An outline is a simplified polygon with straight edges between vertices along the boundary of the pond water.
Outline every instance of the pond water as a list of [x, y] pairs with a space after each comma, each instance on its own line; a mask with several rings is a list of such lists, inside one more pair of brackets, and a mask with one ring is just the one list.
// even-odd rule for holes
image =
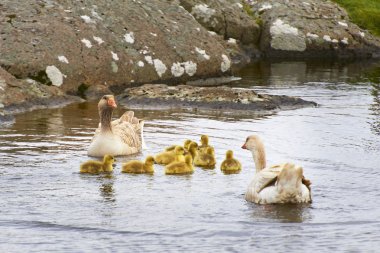
[[[213, 252], [217, 251], [246, 252], [317, 252], [321, 250], [337, 252], [377, 252], [380, 247], [380, 110], [379, 86], [380, 68], [378, 64], [363, 62], [354, 63], [260, 62], [246, 68], [236, 74], [244, 78], [232, 86], [251, 88], [263, 93], [292, 95], [317, 102], [319, 107], [285, 111], [267, 114], [223, 112], [181, 111], [136, 111], [136, 116], [146, 119], [145, 134], [148, 150], [131, 158], [143, 159], [147, 155], [157, 153], [167, 146], [181, 142], [188, 138], [198, 141], [201, 134], [209, 134], [211, 144], [215, 146], [218, 164], [216, 170], [203, 170], [198, 167], [192, 176], [164, 176], [163, 167], [157, 166], [155, 175], [132, 175], [120, 173], [121, 163], [132, 157], [118, 158], [115, 170], [111, 175], [82, 175], [78, 173], [80, 163], [87, 160], [86, 151], [98, 121], [96, 102], [71, 105], [61, 109], [41, 110], [18, 115], [14, 124], [0, 129], [0, 252], [123, 252], [127, 251], [162, 252], [172, 251]], [[240, 148], [247, 135], [260, 134], [266, 146], [268, 164], [293, 161], [303, 166], [306, 177], [312, 181], [313, 203], [308, 205], [257, 205], [244, 201], [244, 193], [254, 173], [254, 164], [250, 153]], [[224, 175], [219, 168], [227, 149], [232, 149], [244, 167], [240, 174]], [[115, 117], [127, 109], [119, 107]]]

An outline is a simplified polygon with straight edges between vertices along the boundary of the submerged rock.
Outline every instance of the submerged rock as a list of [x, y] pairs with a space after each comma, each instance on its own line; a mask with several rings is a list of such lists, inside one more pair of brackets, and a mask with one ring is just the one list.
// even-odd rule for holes
[[135, 109], [139, 108], [150, 109], [175, 108], [207, 109], [218, 110], [234, 110], [271, 111], [285, 109], [293, 109], [305, 107], [316, 106], [316, 103], [304, 100], [300, 98], [286, 96], [266, 95], [261, 95], [250, 89], [232, 88], [226, 86], [212, 87], [197, 87], [186, 85], [170, 86], [163, 84], [146, 84], [140, 87], [130, 88], [126, 89], [124, 93], [119, 96], [119, 103]]

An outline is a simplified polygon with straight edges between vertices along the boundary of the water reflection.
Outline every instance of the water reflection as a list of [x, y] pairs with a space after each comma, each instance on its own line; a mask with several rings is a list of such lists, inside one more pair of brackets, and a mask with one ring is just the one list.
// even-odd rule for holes
[[[233, 73], [237, 76], [244, 76], [245, 78], [237, 83], [240, 86], [288, 86], [301, 85], [312, 82], [320, 82], [333, 83], [350, 82], [351, 79], [358, 78], [364, 71], [378, 66], [378, 62], [374, 61], [366, 61], [362, 62], [358, 61], [315, 61], [291, 61], [273, 60], [271, 61], [264, 61], [256, 62], [242, 69], [238, 70], [238, 73]], [[236, 86], [236, 82], [231, 84]], [[357, 81], [353, 79], [353, 83]]]
[[269, 220], [271, 221], [276, 220], [280, 222], [294, 222], [298, 223], [303, 222], [307, 220], [311, 220], [312, 218], [310, 207], [310, 204], [291, 204], [269, 205], [258, 205], [249, 203], [248, 205], [252, 206], [252, 211], [251, 215], [253, 219], [258, 220], [256, 219], [265, 220]]
[[372, 87], [371, 94], [373, 97], [373, 102], [370, 107], [371, 113], [373, 117], [372, 121], [370, 122], [371, 128], [371, 129], [375, 134], [380, 135], [380, 67], [372, 71], [368, 74], [368, 78], [370, 82]]

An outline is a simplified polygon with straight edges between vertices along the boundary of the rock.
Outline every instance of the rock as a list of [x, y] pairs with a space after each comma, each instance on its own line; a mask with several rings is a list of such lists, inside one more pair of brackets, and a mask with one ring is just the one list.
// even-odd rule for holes
[[0, 67], [0, 102], [1, 106], [0, 111], [1, 117], [0, 121], [7, 121], [12, 120], [12, 114], [44, 108], [58, 107], [69, 104], [69, 103], [82, 101], [80, 98], [64, 94], [58, 87], [45, 85], [31, 79], [18, 79]]
[[316, 103], [293, 97], [286, 96], [266, 95], [258, 95], [255, 91], [246, 89], [236, 89], [225, 86], [213, 87], [196, 87], [187, 85], [171, 86], [160, 84], [146, 84], [140, 87], [126, 89], [124, 93], [118, 96], [119, 103], [133, 109], [153, 109], [176, 108], [180, 108], [222, 110], [227, 111], [231, 110], [248, 111], [274, 111], [282, 109], [292, 109], [304, 107], [316, 106]]
[[42, 84], [58, 86], [61, 91], [76, 94], [81, 85], [91, 86], [96, 85], [121, 86], [127, 87], [132, 83], [140, 83], [164, 81], [177, 83], [207, 77], [216, 77], [230, 74], [230, 68], [225, 68], [226, 56], [230, 62], [229, 56], [220, 38], [211, 34], [198, 23], [189, 12], [180, 6], [178, 1], [162, 1], [158, 0], [142, 1], [129, 0], [123, 1], [108, 1], [90, 0], [86, 1], [68, 0], [44, 0], [34, 1], [30, 0], [18, 1], [16, 5], [14, 0], [2, 0], [0, 8], [1, 35], [0, 52], [0, 65], [8, 72], [19, 79], [32, 79]]
[[252, 9], [257, 16], [263, 21], [262, 34], [260, 40], [260, 48], [267, 57], [314, 57], [361, 58], [380, 57], [380, 40], [349, 21], [346, 11], [336, 4], [329, 1], [311, 0], [298, 1], [296, 0], [258, 0], [252, 5]]
[[229, 40], [231, 38], [238, 40], [244, 45], [253, 44], [257, 44], [260, 36], [260, 27], [244, 10], [240, 0], [221, 0], [217, 1], [213, 0], [180, 0], [180, 4], [193, 15], [195, 19], [207, 29], [215, 32], [220, 35], [222, 35], [225, 40]]

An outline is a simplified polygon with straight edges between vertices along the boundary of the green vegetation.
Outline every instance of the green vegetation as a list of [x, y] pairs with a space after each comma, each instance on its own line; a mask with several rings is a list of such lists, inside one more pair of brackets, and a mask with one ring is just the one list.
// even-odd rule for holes
[[243, 9], [248, 15], [252, 17], [259, 26], [262, 26], [263, 25], [263, 21], [262, 21], [261, 17], [256, 15], [251, 6], [246, 0], [242, 0]]
[[351, 19], [351, 21], [358, 25], [362, 28], [367, 29], [377, 36], [380, 36], [380, 0], [332, 0], [337, 3], [341, 6], [346, 9]]

